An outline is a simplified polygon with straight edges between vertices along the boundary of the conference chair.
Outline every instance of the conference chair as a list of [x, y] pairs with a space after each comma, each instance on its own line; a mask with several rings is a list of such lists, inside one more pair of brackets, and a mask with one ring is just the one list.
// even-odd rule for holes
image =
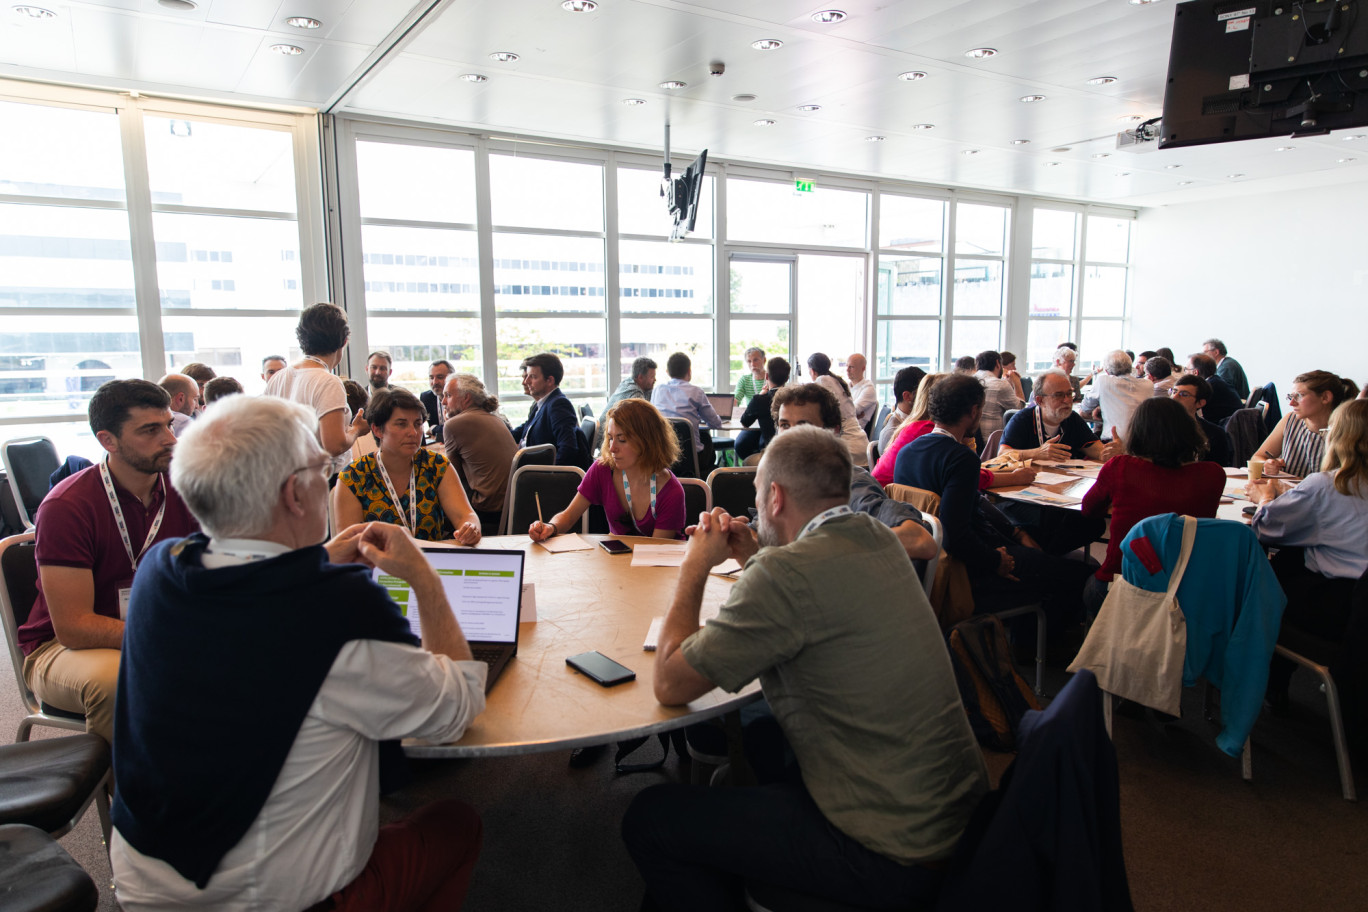
[[13, 824], [0, 826], [0, 897], [4, 897], [7, 912], [94, 912], [98, 907], [99, 897], [98, 889], [92, 879], [53, 838], [37, 827]]
[[698, 460], [698, 454], [694, 447], [692, 430], [688, 419], [671, 417], [667, 419], [674, 430], [680, 449], [680, 456], [672, 468], [673, 473], [679, 478], [701, 478]]
[[1022, 377], [1021, 379], [1023, 394], [1023, 398], [1025, 402], [1029, 403], [1032, 397], [1033, 381], [1030, 377]]
[[60, 838], [72, 830], [93, 802], [96, 807], [107, 851], [111, 831], [108, 798], [112, 772], [110, 746], [98, 735], [81, 733], [66, 737], [37, 740], [0, 746], [0, 825], [19, 824], [37, 827], [54, 838]]
[[593, 418], [594, 414], [592, 408], [587, 403], [580, 406], [579, 411], [580, 418]]
[[872, 425], [872, 432], [868, 435], [872, 439], [876, 439], [886, 422], [892, 411], [891, 407], [887, 405], [883, 405], [878, 409], [875, 420]]
[[1003, 434], [1003, 429], [997, 429], [990, 433], [985, 443], [981, 458], [983, 462], [996, 458], [1000, 449], [1001, 441]]
[[19, 723], [16, 742], [29, 741], [31, 727], [37, 724], [72, 731], [85, 731], [85, 715], [56, 708], [40, 701], [25, 683], [22, 670], [25, 657], [17, 645], [17, 629], [27, 621], [37, 596], [38, 569], [35, 558], [34, 532], [30, 531], [0, 541], [0, 616], [19, 695], [27, 715]]
[[[1008, 409], [1003, 411], [1003, 425], [1004, 429], [1011, 420], [1014, 415], [1018, 413], [1022, 409]], [[1029, 402], [1029, 395], [1028, 400]]]
[[[510, 534], [524, 533], [538, 517], [538, 502], [542, 520], [549, 522], [553, 516], [568, 506], [575, 496], [585, 473], [576, 466], [538, 466], [519, 467], [510, 480], [511, 505], [509, 517]], [[580, 519], [578, 531], [585, 534], [589, 531], [587, 509]]]
[[1246, 465], [1249, 460], [1257, 451], [1266, 436], [1263, 412], [1258, 407], [1238, 410], [1231, 414], [1223, 426], [1230, 440], [1231, 458], [1231, 467], [1241, 467]]
[[877, 436], [871, 436], [866, 448], [867, 464], [867, 468], [872, 471], [878, 461], [879, 455], [879, 446]]
[[[1283, 624], [1280, 630], [1275, 653], [1315, 673], [1321, 679], [1321, 688], [1325, 695], [1344, 800], [1356, 801], [1356, 792], [1349, 752], [1347, 747], [1344, 717], [1346, 708], [1361, 726], [1368, 711], [1368, 669], [1364, 669], [1364, 657], [1353, 655], [1350, 642], [1329, 640]], [[1350, 630], [1355, 630], [1368, 623], [1368, 572], [1355, 585], [1351, 598]], [[1340, 687], [1332, 677], [1332, 668], [1351, 680], [1341, 682], [1349, 699], [1342, 700]]]
[[700, 513], [712, 511], [712, 493], [710, 487], [702, 480], [694, 478], [679, 479], [684, 490], [686, 505], [686, 526], [697, 524]]
[[936, 575], [939, 565], [944, 536], [943, 526], [935, 515], [924, 514], [923, 519], [931, 528], [931, 533], [937, 548], [936, 555], [927, 561], [922, 574], [922, 582], [924, 591], [929, 602], [931, 598]]
[[14, 439], [6, 442], [0, 448], [0, 455], [25, 529], [32, 529], [39, 505], [48, 492], [50, 476], [60, 468], [61, 464], [55, 446], [49, 438], [39, 436]]
[[514, 454], [511, 460], [505, 497], [497, 533], [501, 535], [510, 534], [509, 517], [512, 505], [512, 478], [520, 468], [527, 466], [551, 466], [555, 464], [556, 449], [552, 443], [520, 448]]
[[707, 484], [711, 492], [711, 501], [713, 505], [722, 507], [730, 516], [749, 517], [749, 511], [755, 507], [755, 479], [758, 470], [754, 467], [725, 467], [714, 470], [708, 477]]
[[597, 438], [597, 421], [592, 417], [583, 417], [579, 426], [578, 432], [585, 447], [585, 451], [589, 454], [591, 458], [595, 455], [595, 445]]

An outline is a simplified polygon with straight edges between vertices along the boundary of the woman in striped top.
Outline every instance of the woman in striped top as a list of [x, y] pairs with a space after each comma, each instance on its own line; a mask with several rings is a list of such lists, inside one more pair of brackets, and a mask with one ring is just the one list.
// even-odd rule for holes
[[1324, 454], [1324, 431], [1329, 425], [1331, 413], [1343, 402], [1354, 397], [1358, 387], [1352, 382], [1326, 371], [1317, 370], [1301, 374], [1294, 379], [1293, 392], [1287, 396], [1290, 408], [1258, 450], [1257, 455], [1265, 459], [1265, 471], [1274, 473], [1284, 470], [1301, 478], [1319, 471]]

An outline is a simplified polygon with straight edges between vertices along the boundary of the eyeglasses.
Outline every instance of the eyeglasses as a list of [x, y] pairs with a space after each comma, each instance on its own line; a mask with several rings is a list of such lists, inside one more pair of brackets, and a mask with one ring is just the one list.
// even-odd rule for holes
[[1046, 400], [1062, 401], [1071, 400], [1073, 395], [1071, 390], [1066, 391], [1060, 391], [1052, 393], [1040, 393], [1039, 398]]
[[1286, 394], [1286, 398], [1289, 403], [1295, 404], [1304, 398], [1308, 397], [1310, 393], [1293, 392]]
[[1170, 389], [1169, 394], [1172, 398], [1195, 398], [1196, 394], [1185, 389], [1175, 387]]
[[330, 458], [328, 460], [319, 464], [307, 465], [295, 469], [289, 474], [292, 476], [311, 471], [316, 472], [326, 481], [331, 477], [334, 467], [334, 460]]

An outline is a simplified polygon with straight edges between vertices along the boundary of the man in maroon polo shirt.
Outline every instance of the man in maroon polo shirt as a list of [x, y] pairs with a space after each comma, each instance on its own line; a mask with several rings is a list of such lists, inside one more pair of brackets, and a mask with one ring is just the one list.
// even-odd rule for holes
[[157, 541], [189, 535], [200, 527], [169, 482], [167, 474], [176, 440], [171, 431], [170, 397], [161, 387], [144, 379], [108, 381], [93, 394], [88, 411], [91, 429], [107, 453], [105, 460], [62, 481], [42, 502], [35, 523], [39, 594], [27, 622], [18, 630], [18, 645], [26, 657], [23, 668], [24, 681], [42, 701], [57, 708], [86, 714], [87, 730], [112, 741], [114, 703], [127, 599], [139, 558]]

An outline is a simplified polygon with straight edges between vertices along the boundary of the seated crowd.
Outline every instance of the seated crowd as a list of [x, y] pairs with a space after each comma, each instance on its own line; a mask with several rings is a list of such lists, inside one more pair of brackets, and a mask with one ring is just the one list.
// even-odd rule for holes
[[[740, 909], [746, 877], [868, 907], [895, 908], [933, 901], [959, 837], [988, 789], [987, 768], [960, 700], [941, 621], [918, 576], [939, 553], [964, 568], [976, 614], [1041, 603], [1060, 642], [1097, 613], [1122, 566], [1121, 541], [1141, 519], [1165, 513], [1215, 517], [1235, 447], [1223, 424], [1252, 395], [1243, 369], [1214, 338], [1177, 373], [1171, 351], [1109, 352], [1091, 377], [1076, 378], [1077, 350], [1061, 346], [1050, 368], [1025, 381], [1010, 352], [985, 351], [943, 374], [903, 367], [892, 380], [893, 407], [882, 423], [864, 355], [851, 354], [842, 379], [822, 352], [807, 358], [809, 383], [793, 382], [790, 361], [750, 348], [733, 399], [743, 409], [737, 456], [757, 463], [752, 514], [688, 513], [676, 468], [691, 445], [705, 474], [717, 459], [707, 430], [723, 425], [682, 352], [669, 355], [662, 383], [654, 359], [639, 357], [609, 399], [595, 440], [585, 441], [554, 353], [524, 359], [521, 385], [533, 401], [525, 422], [513, 428], [479, 378], [434, 361], [423, 396], [390, 384], [392, 358], [372, 352], [364, 388], [335, 376], [349, 337], [344, 312], [325, 303], [305, 310], [296, 329], [303, 360], [264, 359], [265, 396], [251, 398], [197, 364], [153, 382], [110, 380], [91, 397], [88, 419], [105, 458], [55, 485], [37, 512], [38, 599], [18, 635], [24, 681], [46, 704], [85, 716], [88, 729], [116, 745], [111, 861], [123, 908], [457, 909], [463, 901], [483, 839], [478, 814], [460, 801], [438, 801], [382, 828], [377, 798], [402, 759], [399, 738], [455, 741], [485, 708], [486, 665], [474, 659], [438, 578], [413, 540], [477, 544], [498, 526], [517, 449], [550, 443], [557, 463], [585, 470], [572, 501], [525, 530], [530, 543], [572, 532], [590, 507], [602, 507], [611, 534], [688, 540], [655, 655], [654, 696], [670, 707], [759, 680], [765, 699], [746, 725], [742, 746], [760, 785], [736, 790], [660, 784], [639, 792], [625, 815], [622, 834], [655, 909]], [[1297, 376], [1288, 406], [1254, 453], [1267, 474], [1291, 473], [1301, 484], [1253, 477], [1246, 488], [1259, 541], [1279, 549], [1272, 565], [1289, 600], [1283, 623], [1335, 640], [1350, 636], [1349, 592], [1368, 567], [1368, 401], [1348, 379], [1314, 370]], [[992, 492], [1033, 483], [1043, 463], [1086, 459], [1103, 464], [1077, 512], [991, 499]], [[715, 619], [699, 626], [708, 573], [730, 557], [745, 565]], [[411, 585], [421, 624], [421, 643], [370, 571], [377, 567]], [[1269, 699], [1285, 700], [1290, 664], [1274, 662]], [[1110, 537], [1100, 565], [1087, 555], [1110, 516]], [[942, 546], [909, 498], [939, 517]], [[213, 717], [213, 727], [166, 723], [196, 716]]]

